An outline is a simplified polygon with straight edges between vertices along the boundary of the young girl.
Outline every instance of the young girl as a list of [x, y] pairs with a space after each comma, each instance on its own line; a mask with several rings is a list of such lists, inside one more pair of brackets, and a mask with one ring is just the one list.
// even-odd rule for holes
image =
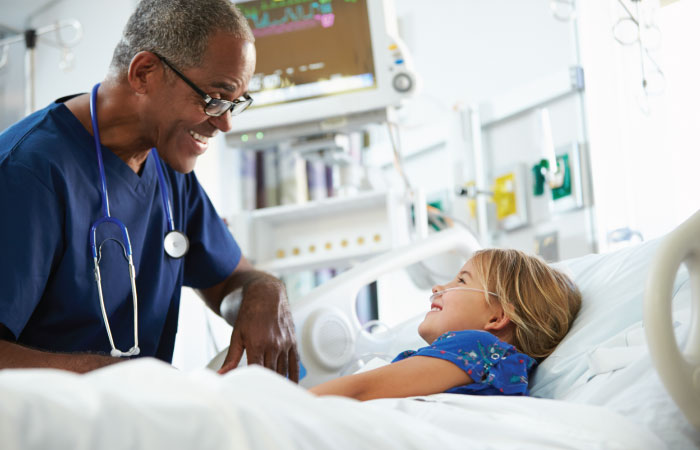
[[341, 377], [313, 387], [310, 391], [318, 395], [339, 395], [364, 400], [380, 398], [418, 396], [444, 392], [485, 395], [528, 395], [528, 378], [535, 365], [551, 353], [568, 331], [580, 307], [581, 293], [569, 278], [537, 258], [516, 250], [490, 249], [477, 252], [462, 268], [456, 278], [447, 284], [434, 286], [430, 310], [418, 329], [419, 334], [430, 346], [399, 354], [390, 365], [362, 373]]

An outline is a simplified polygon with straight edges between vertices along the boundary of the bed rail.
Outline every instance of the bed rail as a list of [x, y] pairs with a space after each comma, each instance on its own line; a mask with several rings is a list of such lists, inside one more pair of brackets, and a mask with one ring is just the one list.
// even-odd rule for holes
[[425, 239], [394, 250], [361, 263], [311, 291], [303, 300], [293, 306], [293, 315], [297, 329], [298, 347], [303, 362], [307, 370], [307, 376], [300, 383], [307, 388], [338, 376], [339, 372], [352, 358], [355, 352], [355, 338], [361, 327], [356, 310], [356, 299], [359, 292], [366, 285], [375, 281], [382, 275], [408, 266], [431, 257], [449, 252], [456, 252], [466, 260], [481, 247], [474, 235], [459, 226], [430, 235]]
[[[360, 289], [377, 280], [380, 276], [435, 256], [447, 253], [457, 253], [465, 261], [481, 247], [475, 236], [468, 230], [459, 226], [435, 233], [422, 240], [388, 252], [361, 263], [314, 289], [302, 299], [292, 306], [292, 313], [296, 327], [299, 354], [306, 369], [306, 376], [300, 381], [301, 385], [307, 388], [336, 377], [340, 374], [341, 369], [350, 363], [355, 353], [355, 341], [361, 326], [357, 316], [356, 299]], [[225, 348], [206, 366], [213, 370], [217, 370], [222, 366], [229, 349]]]
[[[652, 261], [644, 298], [644, 317], [645, 331], [651, 358], [667, 391], [693, 426], [700, 430], [700, 210], [665, 237]], [[674, 280], [681, 264], [685, 264], [689, 272], [691, 287], [691, 317], [690, 330], [685, 348], [681, 350], [675, 338], [672, 323], [672, 296]]]

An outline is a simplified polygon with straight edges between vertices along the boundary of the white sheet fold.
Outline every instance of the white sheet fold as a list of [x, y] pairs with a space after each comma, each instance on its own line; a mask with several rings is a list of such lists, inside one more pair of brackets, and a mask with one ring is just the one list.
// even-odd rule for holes
[[183, 373], [153, 359], [142, 359], [115, 365], [82, 376], [54, 370], [0, 370], [0, 433], [3, 449], [200, 449], [351, 449], [374, 448], [388, 449], [527, 448], [664, 448], [663, 444], [652, 434], [619, 415], [599, 407], [531, 398], [485, 397], [444, 394], [414, 399], [392, 399], [361, 402], [339, 397], [316, 397], [273, 372], [254, 366], [238, 369], [224, 376], [205, 370]]

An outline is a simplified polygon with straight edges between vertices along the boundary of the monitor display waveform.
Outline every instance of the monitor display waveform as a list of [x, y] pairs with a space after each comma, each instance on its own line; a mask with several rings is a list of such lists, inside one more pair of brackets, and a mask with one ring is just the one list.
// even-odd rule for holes
[[286, 6], [276, 5], [276, 9], [267, 8], [263, 11], [256, 8], [244, 8], [244, 14], [248, 19], [254, 34], [256, 38], [272, 34], [280, 34], [307, 28], [318, 26], [325, 28], [332, 27], [335, 19], [331, 2], [307, 1], [303, 4], [297, 4], [294, 6]]
[[256, 71], [249, 85], [249, 91], [254, 99], [253, 108], [367, 89], [377, 88], [366, 0], [253, 0], [237, 4], [249, 23], [256, 39], [257, 62]]

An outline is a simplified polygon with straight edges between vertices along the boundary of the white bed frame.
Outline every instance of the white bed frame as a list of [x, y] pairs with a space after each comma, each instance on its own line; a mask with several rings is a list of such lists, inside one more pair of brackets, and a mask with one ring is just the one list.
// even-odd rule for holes
[[[668, 392], [688, 420], [695, 428], [700, 429], [700, 210], [664, 238], [652, 262], [650, 273], [646, 286], [644, 301], [644, 317], [645, 331], [650, 354], [655, 367]], [[684, 262], [688, 270], [691, 287], [691, 322], [689, 335], [685, 349], [681, 352], [675, 338], [672, 325], [672, 309], [671, 305], [673, 286], [677, 271]]]
[[342, 368], [351, 361], [354, 355], [356, 337], [361, 328], [356, 311], [356, 298], [362, 288], [375, 281], [382, 275], [408, 266], [434, 256], [451, 252], [460, 255], [465, 262], [480, 246], [476, 238], [464, 228], [452, 228], [432, 235], [420, 242], [400, 248], [362, 263], [332, 279], [315, 289], [294, 306], [293, 314], [297, 330], [298, 346], [301, 358], [307, 371], [307, 376], [299, 383], [307, 388], [339, 376]]

